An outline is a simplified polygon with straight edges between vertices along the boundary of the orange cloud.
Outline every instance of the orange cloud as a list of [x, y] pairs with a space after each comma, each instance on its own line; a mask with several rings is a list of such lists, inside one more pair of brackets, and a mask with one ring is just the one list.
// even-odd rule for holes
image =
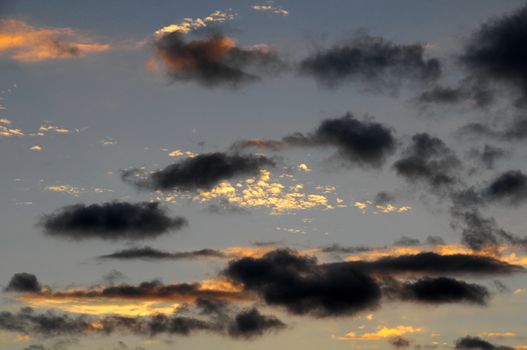
[[415, 328], [411, 326], [405, 326], [401, 325], [393, 328], [389, 328], [385, 326], [379, 326], [376, 332], [365, 333], [361, 334], [357, 334], [353, 332], [350, 332], [339, 338], [343, 340], [353, 339], [358, 340], [378, 340], [396, 336], [401, 336], [407, 334], [419, 333], [423, 331], [423, 328]]
[[35, 62], [47, 60], [62, 59], [70, 59], [84, 56], [89, 53], [108, 51], [111, 45], [96, 43], [83, 36], [71, 28], [37, 28], [18, 20], [8, 19], [6, 20], [0, 20], [0, 54], [5, 54], [18, 61], [25, 62]]

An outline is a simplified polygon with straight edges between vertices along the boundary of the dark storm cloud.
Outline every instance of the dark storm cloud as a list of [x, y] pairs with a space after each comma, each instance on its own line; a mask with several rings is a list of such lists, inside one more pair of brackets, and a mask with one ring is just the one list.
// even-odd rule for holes
[[237, 47], [233, 39], [218, 33], [204, 40], [187, 40], [187, 36], [178, 32], [165, 34], [154, 41], [154, 52], [150, 62], [150, 68], [156, 68], [151, 65], [161, 64], [169, 77], [175, 81], [192, 81], [210, 87], [225, 85], [235, 87], [243, 83], [259, 80], [259, 73], [268, 74], [275, 73], [284, 69], [286, 65], [276, 52], [266, 46], [261, 45], [250, 48], [243, 48]]
[[377, 193], [373, 201], [375, 205], [385, 205], [389, 203], [393, 203], [395, 201], [395, 197], [390, 193], [388, 192], [382, 191]]
[[455, 350], [514, 350], [514, 348], [507, 346], [502, 346], [493, 344], [478, 337], [466, 336], [456, 340], [455, 345]]
[[262, 335], [270, 331], [274, 331], [282, 329], [286, 327], [286, 325], [276, 317], [263, 315], [256, 309], [252, 308], [241, 312], [236, 315], [228, 330], [229, 335], [235, 338], [240, 338], [251, 339]]
[[294, 314], [307, 315], [322, 317], [352, 315], [358, 312], [375, 308], [379, 303], [381, 296], [381, 290], [376, 281], [365, 273], [337, 265], [325, 267], [317, 264], [316, 258], [301, 256], [290, 250], [280, 249], [266, 254], [261, 258], [244, 258], [230, 262], [224, 274], [235, 282], [243, 283], [245, 289], [255, 293], [264, 299], [267, 304], [284, 307], [288, 311]]
[[345, 266], [361, 271], [392, 274], [401, 273], [440, 274], [506, 274], [525, 271], [522, 267], [517, 265], [513, 265], [487, 256], [460, 254], [442, 255], [430, 252], [425, 252], [413, 255], [390, 256], [371, 261], [356, 261], [328, 264], [328, 266], [335, 265]]
[[218, 153], [201, 154], [170, 165], [163, 169], [149, 174], [146, 179], [136, 177], [142, 173], [139, 169], [126, 170], [122, 172], [122, 179], [127, 182], [133, 183], [140, 188], [146, 188], [156, 190], [184, 190], [207, 189], [212, 187], [221, 181], [241, 176], [254, 175], [261, 169], [265, 167], [271, 167], [275, 165], [274, 161], [264, 156], [229, 154], [216, 152]]
[[422, 182], [430, 186], [431, 189], [438, 189], [451, 186], [456, 184], [457, 180], [455, 173], [461, 165], [461, 163], [453, 151], [447, 147], [443, 141], [426, 133], [419, 133], [412, 136], [412, 142], [405, 151], [403, 157], [394, 163], [394, 168], [398, 174], [413, 183], [418, 182]]
[[388, 343], [393, 347], [396, 349], [402, 349], [407, 348], [409, 347], [411, 343], [410, 340], [407, 339], [399, 336], [395, 337], [391, 337], [393, 338], [388, 339]]
[[136, 247], [115, 252], [111, 254], [99, 256], [100, 259], [115, 259], [130, 260], [134, 259], [153, 260], [172, 260], [189, 259], [212, 258], [224, 258], [226, 257], [224, 253], [218, 250], [212, 249], [206, 249], [184, 252], [175, 252], [173, 253], [152, 248], [148, 246], [143, 247]]
[[445, 277], [433, 278], [425, 277], [413, 282], [405, 283], [398, 292], [398, 297], [403, 300], [431, 304], [454, 303], [469, 303], [481, 305], [485, 305], [490, 297], [489, 291], [483, 286], [476, 284], [472, 284], [451, 278]]
[[[200, 315], [209, 316], [205, 318], [175, 314], [171, 316], [159, 315], [148, 317], [133, 317], [111, 316], [97, 317], [83, 316], [73, 316], [65, 314], [58, 314], [50, 312], [39, 314], [34, 313], [32, 309], [26, 308], [17, 313], [0, 312], [0, 330], [22, 333], [32, 336], [54, 337], [59, 336], [78, 336], [96, 334], [100, 335], [129, 334], [152, 337], [158, 335], [175, 335], [188, 336], [200, 331], [208, 332], [240, 339], [251, 339], [269, 332], [285, 328], [285, 324], [272, 315], [261, 315], [257, 309], [244, 310], [225, 314], [218, 318], [214, 313], [201, 312]], [[97, 326], [92, 326], [95, 321]]]
[[461, 60], [466, 67], [481, 79], [486, 79], [490, 81], [500, 81], [517, 89], [523, 99], [527, 98], [527, 49], [523, 43], [527, 40], [527, 8], [525, 6], [506, 15], [492, 19], [482, 25], [478, 31], [474, 33], [468, 42], [462, 55]]
[[491, 182], [484, 192], [489, 199], [494, 201], [502, 201], [512, 205], [516, 205], [519, 204], [527, 199], [527, 176], [519, 170], [510, 170], [501, 174]]
[[288, 147], [318, 147], [331, 146], [336, 147], [339, 156], [347, 160], [362, 166], [369, 166], [376, 167], [380, 166], [389, 155], [393, 153], [396, 147], [396, 141], [392, 130], [388, 127], [380, 123], [369, 120], [359, 120], [349, 112], [340, 118], [323, 120], [317, 129], [313, 132], [308, 134], [296, 133], [291, 134], [285, 137], [281, 141], [271, 140], [254, 140], [242, 141], [233, 145], [232, 149], [256, 148], [276, 150]]
[[404, 81], [413, 81], [426, 82], [436, 80], [441, 74], [441, 66], [438, 59], [426, 59], [423, 45], [419, 44], [403, 45], [394, 44], [380, 37], [374, 37], [364, 34], [359, 34], [350, 40], [336, 45], [328, 49], [317, 52], [300, 62], [300, 73], [314, 77], [323, 86], [335, 87], [347, 82], [357, 81], [378, 87], [386, 87], [396, 88]]
[[5, 291], [12, 292], [24, 292], [35, 293], [39, 292], [42, 288], [38, 280], [35, 275], [23, 272], [21, 273], [17, 273], [13, 275], [8, 285], [5, 289]]
[[78, 204], [64, 207], [51, 214], [45, 215], [41, 219], [40, 224], [48, 235], [76, 240], [98, 238], [107, 240], [128, 239], [150, 239], [166, 233], [172, 230], [178, 230], [187, 225], [186, 219], [179, 217], [169, 217], [157, 202], [140, 202], [136, 203], [118, 202], [106, 202], [106, 203], [86, 205]]

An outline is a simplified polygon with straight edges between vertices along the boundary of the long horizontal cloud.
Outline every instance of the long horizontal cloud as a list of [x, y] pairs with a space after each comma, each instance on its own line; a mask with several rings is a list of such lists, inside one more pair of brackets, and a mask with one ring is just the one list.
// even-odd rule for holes
[[202, 249], [193, 251], [181, 252], [175, 252], [173, 253], [159, 250], [146, 246], [144, 247], [139, 247], [122, 250], [107, 255], [103, 255], [98, 258], [103, 259], [116, 259], [129, 260], [133, 259], [156, 260], [173, 260], [188, 259], [211, 258], [223, 258], [227, 257], [226, 254], [221, 251], [214, 249]]
[[403, 81], [408, 80], [425, 82], [437, 79], [441, 73], [441, 66], [439, 60], [425, 58], [424, 46], [420, 44], [400, 45], [392, 43], [380, 37], [374, 37], [362, 34], [356, 36], [350, 40], [334, 46], [326, 50], [322, 50], [304, 59], [300, 64], [300, 70], [303, 74], [313, 76], [323, 85], [333, 87], [337, 86], [349, 81], [357, 81], [378, 86], [396, 87]]
[[417, 281], [404, 284], [397, 293], [399, 298], [403, 300], [437, 304], [444, 303], [455, 303], [464, 302], [482, 305], [485, 305], [490, 297], [489, 291], [483, 286], [477, 284], [473, 284], [451, 278], [444, 277], [434, 278], [427, 277], [416, 280]]
[[[176, 314], [172, 316], [158, 315], [150, 317], [136, 317], [106, 316], [102, 317], [74, 316], [49, 312], [42, 314], [36, 314], [31, 308], [26, 308], [17, 313], [5, 312], [0, 312], [0, 330], [21, 333], [33, 336], [53, 337], [64, 336], [131, 334], [151, 337], [159, 335], [173, 335], [188, 336], [198, 332], [209, 332], [234, 338], [251, 339], [269, 332], [281, 330], [287, 326], [275, 316], [262, 314], [255, 308], [240, 310], [228, 310], [226, 306], [220, 305], [212, 309], [197, 303], [196, 317]], [[203, 314], [207, 317], [197, 317]]]
[[170, 165], [163, 169], [146, 175], [138, 169], [126, 170], [122, 172], [122, 179], [127, 182], [133, 183], [140, 188], [159, 190], [185, 190], [208, 189], [217, 184], [221, 181], [245, 175], [253, 175], [257, 174], [259, 170], [265, 167], [271, 167], [275, 165], [274, 161], [264, 156], [244, 155], [222, 153], [218, 153], [201, 154]]
[[111, 49], [109, 44], [102, 44], [87, 40], [85, 36], [70, 28], [38, 28], [30, 25], [23, 21], [11, 19], [0, 20], [0, 55], [6, 55], [15, 60], [23, 62], [34, 62], [47, 60], [68, 59], [78, 58], [90, 53], [101, 52]]
[[118, 202], [106, 202], [106, 203], [86, 205], [78, 204], [64, 207], [51, 214], [44, 215], [39, 223], [48, 235], [76, 240], [95, 238], [108, 240], [127, 239], [145, 239], [154, 238], [173, 230], [178, 230], [187, 225], [186, 219], [179, 217], [169, 217], [157, 202], [140, 202], [136, 203]]
[[281, 140], [251, 140], [241, 141], [231, 146], [235, 149], [258, 148], [277, 150], [288, 147], [321, 147], [332, 146], [337, 148], [338, 153], [342, 158], [359, 165], [376, 167], [380, 166], [389, 155], [393, 153], [396, 147], [396, 140], [391, 129], [383, 124], [374, 121], [364, 120], [359, 120], [349, 112], [340, 118], [323, 120], [315, 131], [308, 134], [294, 133], [285, 137]]
[[153, 55], [147, 65], [150, 70], [164, 70], [169, 77], [175, 81], [193, 81], [209, 87], [223, 85], [237, 86], [242, 83], [250, 82], [260, 79], [259, 74], [263, 73], [270, 74], [284, 69], [285, 64], [275, 51], [265, 45], [258, 45], [248, 48], [237, 47], [234, 40], [230, 37], [218, 34], [202, 40], [187, 40], [186, 36], [180, 32], [176, 31], [163, 34], [155, 38], [153, 43], [154, 49]]

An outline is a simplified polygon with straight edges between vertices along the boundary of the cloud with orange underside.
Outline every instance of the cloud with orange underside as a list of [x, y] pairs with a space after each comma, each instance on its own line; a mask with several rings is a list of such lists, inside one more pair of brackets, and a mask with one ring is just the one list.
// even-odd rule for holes
[[48, 60], [71, 59], [82, 57], [87, 54], [108, 51], [111, 45], [98, 43], [88, 38], [71, 28], [58, 28], [36, 27], [29, 24], [23, 21], [11, 19], [0, 20], [0, 55], [5, 55], [17, 61], [30, 63]]

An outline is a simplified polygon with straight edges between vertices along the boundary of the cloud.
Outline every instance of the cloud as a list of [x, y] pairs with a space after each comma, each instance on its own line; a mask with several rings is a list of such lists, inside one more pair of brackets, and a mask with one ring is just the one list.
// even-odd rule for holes
[[460, 350], [513, 350], [512, 347], [496, 345], [482, 339], [478, 337], [465, 336], [456, 340], [455, 345], [455, 349]]
[[293, 314], [310, 315], [321, 317], [350, 315], [363, 311], [375, 308], [379, 303], [381, 296], [381, 290], [375, 280], [366, 274], [358, 271], [341, 267], [337, 265], [325, 267], [318, 265], [315, 258], [297, 255], [294, 251], [281, 249], [270, 252], [260, 258], [244, 258], [230, 262], [224, 272], [225, 276], [236, 282], [242, 283], [245, 289], [255, 293], [263, 298], [267, 304], [281, 306]]
[[11, 292], [22, 292], [35, 293], [39, 292], [42, 288], [35, 275], [23, 272], [21, 273], [17, 273], [13, 275], [8, 285], [5, 289], [5, 291]]
[[118, 202], [106, 202], [106, 203], [86, 205], [78, 204], [64, 207], [51, 214], [44, 215], [41, 219], [39, 224], [44, 228], [46, 235], [77, 240], [96, 238], [108, 240], [127, 239], [150, 239], [166, 233], [172, 230], [178, 230], [187, 225], [186, 219], [179, 217], [169, 217], [157, 202], [140, 202], [136, 203]]
[[461, 57], [461, 61], [477, 78], [493, 82], [496, 81], [504, 83], [516, 89], [524, 100], [527, 96], [527, 52], [522, 44], [527, 38], [527, 7], [524, 6], [506, 15], [492, 19], [483, 24], [470, 38]]
[[412, 142], [405, 151], [403, 157], [395, 162], [393, 166], [398, 174], [406, 179], [410, 182], [422, 182], [428, 185], [433, 189], [438, 189], [454, 185], [457, 181], [454, 171], [460, 167], [461, 163], [455, 154], [445, 144], [441, 139], [431, 136], [426, 133], [417, 133], [412, 138]]
[[238, 47], [232, 38], [221, 34], [216, 34], [206, 39], [200, 40], [189, 40], [180, 31], [174, 31], [155, 38], [153, 42], [153, 54], [147, 63], [147, 68], [154, 73], [164, 71], [173, 81], [192, 81], [208, 87], [221, 86], [227, 86], [236, 87], [243, 83], [260, 80], [260, 74], [272, 74], [283, 70], [286, 65], [274, 50], [267, 45], [262, 44], [246, 48]]
[[106, 51], [110, 49], [110, 45], [97, 43], [71, 28], [42, 28], [34, 27], [20, 20], [8, 19], [0, 20], [0, 55], [5, 55], [17, 61], [24, 62], [37, 62], [46, 60], [69, 59], [79, 58], [91, 53], [102, 52]]
[[495, 100], [494, 91], [492, 90], [485, 84], [480, 81], [475, 81], [472, 79], [466, 79], [457, 86], [455, 87], [436, 85], [418, 95], [416, 99], [416, 102], [422, 105], [430, 104], [441, 105], [453, 105], [462, 103], [470, 107], [484, 108], [492, 104]]
[[176, 32], [185, 33], [205, 27], [209, 26], [215, 23], [223, 23], [234, 19], [236, 15], [230, 11], [222, 11], [216, 10], [207, 16], [202, 18], [185, 18], [179, 23], [171, 24], [164, 27], [156, 31], [154, 35], [160, 37], [167, 34]]
[[519, 204], [527, 199], [527, 176], [519, 170], [509, 170], [501, 174], [490, 183], [484, 192], [489, 199], [495, 201], [501, 201], [513, 205]]
[[[37, 314], [30, 308], [24, 308], [19, 313], [0, 312], [0, 329], [7, 331], [46, 337], [97, 335], [130, 334], [148, 337], [152, 337], [163, 334], [189, 336], [197, 332], [208, 332], [239, 339], [251, 339], [269, 332], [285, 328], [285, 324], [273, 316], [260, 314], [258, 310], [254, 309], [237, 311], [224, 310], [220, 312], [228, 312], [219, 317], [210, 310], [204, 309], [195, 311], [196, 316], [188, 316], [177, 313], [171, 316], [159, 315], [144, 317], [132, 317], [114, 316], [92, 317], [84, 315], [76, 316], [65, 314], [58, 314], [50, 312]], [[199, 316], [205, 314], [205, 318]]]
[[237, 314], [230, 326], [228, 331], [231, 336], [235, 338], [240, 338], [251, 339], [263, 335], [263, 334], [272, 330], [274, 331], [282, 329], [286, 327], [284, 323], [275, 317], [262, 315], [257, 309], [253, 308], [241, 312]]
[[264, 5], [254, 5], [253, 4], [252, 9], [256, 11], [269, 12], [276, 14], [278, 14], [283, 16], [287, 16], [289, 15], [289, 11], [283, 7], [282, 6]]
[[297, 132], [284, 137], [281, 141], [271, 140], [248, 140], [235, 143], [232, 147], [233, 149], [258, 148], [277, 150], [288, 147], [324, 147], [331, 146], [335, 147], [342, 158], [353, 163], [363, 166], [377, 167], [381, 166], [386, 158], [393, 153], [396, 147], [396, 141], [392, 130], [388, 127], [380, 123], [369, 120], [359, 120], [350, 113], [348, 113], [339, 118], [323, 120], [315, 131], [306, 135]]
[[350, 40], [336, 45], [328, 49], [319, 51], [301, 61], [300, 70], [303, 74], [313, 76], [322, 85], [330, 87], [336, 87], [346, 82], [357, 81], [379, 87], [397, 87], [404, 81], [411, 81], [428, 82], [437, 79], [441, 74], [441, 64], [436, 58], [429, 59], [425, 58], [424, 46], [420, 44], [400, 45], [389, 42], [381, 37], [375, 37], [364, 34], [359, 34]]
[[421, 252], [423, 253], [395, 256], [387, 256], [371, 261], [351, 261], [340, 263], [333, 263], [336, 265], [342, 265], [362, 271], [391, 274], [403, 273], [434, 274], [507, 274], [524, 271], [523, 266], [515, 265], [487, 256], [463, 254], [455, 254], [443, 255], [431, 252]]
[[379, 326], [376, 332], [365, 333], [361, 334], [357, 334], [353, 332], [348, 333], [339, 339], [345, 340], [347, 339], [364, 340], [373, 340], [373, 341], [387, 338], [400, 336], [406, 334], [422, 333], [423, 328], [419, 327], [400, 325], [392, 328], [384, 326]]
[[178, 252], [172, 253], [155, 249], [147, 246], [139, 248], [140, 247], [131, 248], [115, 252], [111, 254], [99, 256], [100, 259], [115, 259], [130, 260], [134, 259], [153, 260], [170, 260], [210, 258], [225, 258], [226, 256], [223, 252], [213, 249], [206, 249], [184, 252]]
[[425, 277], [413, 282], [405, 283], [398, 292], [398, 297], [403, 300], [419, 302], [431, 304], [454, 303], [464, 302], [473, 304], [486, 305], [490, 295], [489, 291], [483, 286], [477, 284], [473, 284], [446, 277], [433, 278]]
[[486, 144], [482, 150], [474, 149], [470, 151], [470, 156], [476, 159], [484, 165], [488, 169], [493, 169], [497, 160], [504, 158], [509, 156], [509, 152], [501, 148]]
[[210, 189], [221, 181], [241, 176], [257, 174], [259, 170], [265, 167], [272, 167], [276, 164], [272, 160], [264, 156], [229, 154], [216, 152], [218, 153], [201, 154], [170, 165], [163, 169], [159, 170], [147, 175], [146, 178], [141, 178], [142, 172], [138, 169], [126, 170], [122, 172], [122, 178], [125, 182], [129, 182], [136, 185], [140, 188], [144, 188], [156, 190], [185, 190]]
[[396, 336], [389, 339], [388, 338], [388, 343], [393, 347], [396, 349], [402, 349], [407, 348], [409, 347], [411, 343], [410, 340], [407, 339], [400, 336]]

